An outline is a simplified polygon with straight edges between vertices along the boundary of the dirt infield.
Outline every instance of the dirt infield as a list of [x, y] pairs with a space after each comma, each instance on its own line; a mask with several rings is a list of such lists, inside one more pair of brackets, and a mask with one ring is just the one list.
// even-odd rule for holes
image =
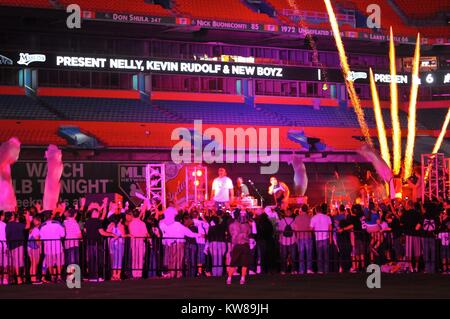
[[244, 286], [240, 286], [238, 277], [235, 277], [232, 286], [226, 286], [224, 278], [170, 279], [156, 279], [95, 283], [83, 282], [80, 289], [68, 289], [65, 284], [55, 284], [35, 286], [30, 285], [14, 286], [0, 286], [0, 298], [97, 298], [149, 298], [153, 299], [180, 298], [222, 299], [226, 298], [273, 299], [338, 298], [450, 298], [450, 275], [442, 275], [409, 274], [401, 275], [382, 275], [380, 289], [369, 289], [366, 285], [367, 274], [330, 274], [324, 275], [290, 276], [273, 275], [255, 276], [249, 277], [248, 283]]

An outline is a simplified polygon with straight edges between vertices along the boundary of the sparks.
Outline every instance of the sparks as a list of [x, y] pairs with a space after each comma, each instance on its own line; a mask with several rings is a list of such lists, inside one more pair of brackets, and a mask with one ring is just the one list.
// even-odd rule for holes
[[390, 84], [391, 115], [391, 119], [393, 134], [392, 133], [393, 146], [393, 171], [394, 175], [399, 174], [401, 167], [401, 158], [402, 154], [401, 147], [401, 131], [398, 113], [398, 99], [397, 82], [393, 79], [396, 79], [396, 67], [395, 50], [392, 27], [390, 27], [390, 47], [389, 52], [391, 81]]
[[[436, 154], [439, 150], [441, 146], [447, 130], [450, 120], [450, 107], [449, 107], [443, 126], [433, 149], [432, 154]], [[430, 172], [432, 167], [432, 166], [431, 162], [427, 167], [425, 173], [424, 180], [427, 181]]]
[[447, 131], [448, 126], [450, 121], [450, 108], [449, 108], [442, 128], [438, 138], [433, 149], [432, 153], [435, 154], [438, 152], [442, 144], [444, 138]]
[[355, 89], [352, 81], [349, 80], [350, 68], [348, 64], [346, 55], [343, 43], [340, 34], [339, 28], [330, 0], [324, 0], [327, 10], [334, 37], [338, 51], [340, 59], [342, 71], [344, 76], [345, 83], [347, 90], [358, 120], [362, 132], [365, 139], [366, 143], [373, 147], [373, 145], [367, 123], [366, 123], [363, 110], [360, 104], [360, 101]]
[[372, 99], [374, 108], [374, 112], [376, 121], [378, 136], [380, 147], [381, 155], [386, 164], [391, 168], [390, 158], [390, 154], [387, 140], [385, 127], [380, 105], [380, 102], [377, 89], [376, 87], [373, 73], [372, 68], [369, 69], [370, 77], [370, 86], [372, 95]]
[[413, 62], [412, 77], [412, 83], [411, 88], [408, 115], [408, 133], [406, 147], [405, 151], [404, 166], [404, 178], [407, 178], [412, 175], [414, 150], [416, 127], [416, 107], [418, 91], [419, 82], [418, 77], [419, 73], [420, 55], [420, 34], [418, 34], [417, 37], [415, 50]]

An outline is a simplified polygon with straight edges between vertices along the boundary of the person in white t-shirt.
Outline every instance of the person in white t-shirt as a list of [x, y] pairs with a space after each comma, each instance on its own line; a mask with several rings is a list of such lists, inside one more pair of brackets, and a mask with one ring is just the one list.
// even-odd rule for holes
[[40, 230], [40, 238], [43, 242], [45, 256], [44, 261], [45, 268], [49, 269], [51, 277], [56, 279], [57, 281], [61, 281], [61, 271], [64, 264], [64, 252], [62, 243], [61, 239], [65, 237], [65, 230], [63, 226], [57, 221], [49, 218], [41, 225]]
[[149, 236], [149, 234], [146, 225], [140, 218], [140, 211], [137, 209], [135, 209], [132, 214], [133, 214], [133, 218], [128, 226], [131, 239], [132, 270], [132, 275], [133, 279], [142, 278], [142, 272], [144, 264], [144, 260], [146, 249], [146, 240]]
[[182, 278], [182, 273], [183, 265], [185, 237], [195, 238], [204, 237], [204, 234], [196, 233], [193, 232], [175, 219], [178, 214], [177, 210], [173, 207], [168, 207], [164, 212], [164, 219], [160, 220], [159, 226], [163, 238], [162, 242], [164, 249], [164, 262], [168, 269], [168, 274], [164, 277], [175, 278]]
[[211, 198], [215, 201], [217, 208], [225, 206], [228, 207], [230, 202], [234, 200], [234, 193], [232, 180], [228, 177], [225, 168], [219, 168], [218, 173], [219, 177], [215, 178], [212, 184], [212, 193]]
[[332, 222], [330, 217], [326, 215], [327, 209], [327, 205], [325, 204], [320, 205], [316, 209], [317, 214], [312, 217], [310, 223], [311, 229], [315, 232], [316, 245], [318, 272], [320, 274], [327, 273], [329, 268], [329, 246], [332, 242], [332, 238], [330, 235], [332, 228]]

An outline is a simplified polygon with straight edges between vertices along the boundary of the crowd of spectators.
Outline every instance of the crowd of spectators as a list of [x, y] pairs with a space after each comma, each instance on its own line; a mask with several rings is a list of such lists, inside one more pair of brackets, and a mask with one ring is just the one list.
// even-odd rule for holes
[[[86, 203], [84, 198], [74, 207], [68, 207], [62, 202], [54, 211], [42, 211], [39, 204], [29, 209], [15, 212], [0, 212], [0, 284], [46, 283], [61, 282], [66, 274], [66, 266], [72, 264], [80, 265], [84, 279], [95, 282], [158, 277], [166, 278], [223, 276], [230, 262], [233, 241], [230, 226], [237, 217], [245, 214], [244, 222], [249, 230], [250, 258], [248, 268], [249, 274], [280, 273], [284, 275], [324, 274], [330, 272], [362, 272], [369, 263], [378, 263], [385, 272], [417, 272], [450, 274], [449, 262], [450, 206], [442, 201], [418, 202], [399, 200], [376, 203], [371, 202], [366, 205], [323, 204], [313, 207], [307, 205], [282, 211], [271, 206], [260, 209], [237, 208], [233, 210], [209, 208], [196, 203], [187, 208], [170, 205], [165, 211], [147, 202], [137, 208], [123, 207], [105, 198], [102, 203]], [[239, 268], [233, 271], [238, 274]]]

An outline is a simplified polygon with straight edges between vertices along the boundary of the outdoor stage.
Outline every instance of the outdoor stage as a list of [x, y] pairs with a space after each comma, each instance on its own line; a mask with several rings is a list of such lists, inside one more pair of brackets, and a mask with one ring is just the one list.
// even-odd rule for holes
[[365, 298], [426, 298], [450, 298], [450, 275], [404, 274], [391, 275], [387, 274], [381, 274], [381, 289], [369, 289], [366, 285], [367, 274], [330, 274], [326, 275], [284, 276], [278, 275], [250, 276], [245, 286], [239, 286], [239, 277], [235, 277], [232, 286], [225, 285], [225, 278], [177, 279], [154, 279], [117, 282], [89, 283], [84, 281], [80, 289], [68, 289], [65, 284], [57, 284], [34, 286], [29, 285], [17, 286], [0, 286], [0, 299], [19, 298], [62, 298], [79, 299], [90, 298], [123, 299], [127, 298], [172, 299], [301, 299], [316, 298], [342, 298], [346, 299]]

